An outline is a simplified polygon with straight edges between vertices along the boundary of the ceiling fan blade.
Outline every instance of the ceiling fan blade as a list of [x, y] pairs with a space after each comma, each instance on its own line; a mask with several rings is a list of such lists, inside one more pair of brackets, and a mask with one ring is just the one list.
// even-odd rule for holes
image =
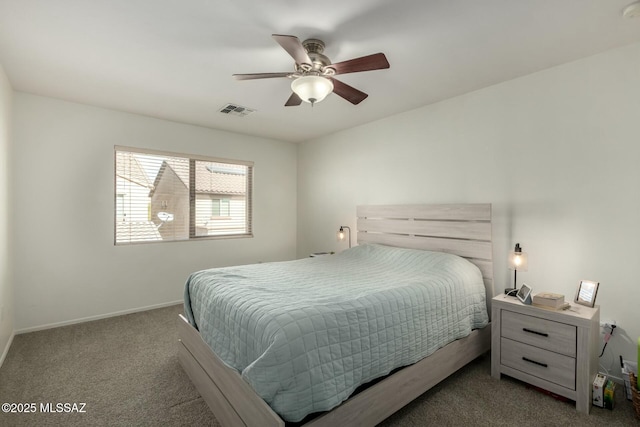
[[355, 105], [359, 104], [361, 102], [368, 97], [368, 94], [361, 91], [334, 78], [331, 78], [334, 85], [333, 92], [348, 101]]
[[337, 74], [342, 74], [374, 70], [390, 68], [390, 65], [383, 53], [378, 53], [370, 55], [345, 61], [329, 65], [329, 67], [335, 69]]
[[302, 103], [302, 99], [295, 93], [292, 93], [292, 94], [289, 98], [285, 104], [285, 106], [298, 106]]
[[306, 50], [298, 38], [294, 36], [288, 35], [283, 35], [273, 34], [272, 36], [290, 55], [294, 59], [297, 64], [312, 64], [312, 62], [308, 55]]
[[276, 73], [264, 73], [242, 74], [235, 74], [231, 75], [237, 80], [248, 80], [255, 79], [274, 78], [289, 77], [293, 75], [293, 72], [280, 72]]

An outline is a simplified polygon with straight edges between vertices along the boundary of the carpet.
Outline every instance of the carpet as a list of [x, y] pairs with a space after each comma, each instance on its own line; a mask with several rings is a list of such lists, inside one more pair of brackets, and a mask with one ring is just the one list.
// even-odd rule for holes
[[[177, 361], [177, 315], [182, 312], [182, 305], [169, 307], [20, 335], [16, 336], [0, 371], [0, 403], [15, 403], [14, 408], [24, 413], [0, 413], [0, 426], [220, 426]], [[630, 402], [625, 400], [622, 387], [617, 387], [616, 406], [613, 411], [594, 407], [589, 416], [578, 414], [572, 402], [563, 402], [530, 388], [524, 383], [505, 377], [498, 381], [490, 377], [490, 358], [488, 354], [475, 360], [380, 424], [385, 427], [440, 426], [640, 426]], [[23, 412], [35, 408], [31, 414]]]

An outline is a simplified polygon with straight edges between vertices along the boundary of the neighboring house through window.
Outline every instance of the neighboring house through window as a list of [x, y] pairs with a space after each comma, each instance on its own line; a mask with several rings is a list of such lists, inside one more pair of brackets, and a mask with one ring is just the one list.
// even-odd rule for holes
[[253, 163], [248, 162], [160, 152], [126, 147], [115, 147], [115, 244], [155, 241], [184, 240], [207, 237], [248, 237], [252, 236], [251, 223], [251, 198]]

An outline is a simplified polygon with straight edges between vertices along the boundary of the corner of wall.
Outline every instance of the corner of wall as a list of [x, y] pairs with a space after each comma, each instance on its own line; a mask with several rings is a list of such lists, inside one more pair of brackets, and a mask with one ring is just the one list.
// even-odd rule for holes
[[1, 368], [8, 353], [11, 346], [13, 340], [15, 336], [15, 332], [12, 332], [7, 342], [1, 355], [0, 356], [0, 368]]
[[11, 130], [13, 97], [13, 89], [3, 68], [0, 63], [0, 351], [2, 351], [0, 358], [0, 367], [7, 355], [15, 334], [14, 311], [14, 293], [12, 277], [10, 242], [11, 242], [11, 215], [10, 208], [11, 204], [10, 171]]

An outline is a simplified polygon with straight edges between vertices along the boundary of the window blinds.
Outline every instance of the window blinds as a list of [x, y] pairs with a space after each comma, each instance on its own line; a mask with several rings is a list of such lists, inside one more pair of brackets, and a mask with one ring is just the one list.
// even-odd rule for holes
[[249, 162], [170, 153], [115, 146], [115, 244], [185, 240], [202, 238], [229, 237], [252, 237], [251, 222], [253, 163]]

